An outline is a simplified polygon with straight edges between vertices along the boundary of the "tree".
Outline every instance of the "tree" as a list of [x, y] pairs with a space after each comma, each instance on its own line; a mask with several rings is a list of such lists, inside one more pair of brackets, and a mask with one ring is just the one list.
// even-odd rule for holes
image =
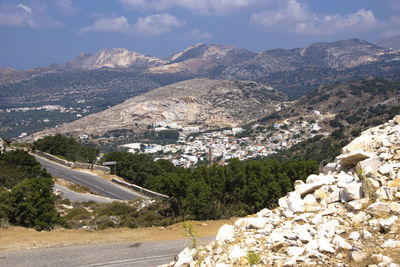
[[53, 182], [51, 178], [42, 178], [38, 178], [26, 179], [11, 190], [9, 197], [9, 209], [8, 216], [10, 223], [26, 227], [33, 227], [38, 230], [50, 230], [52, 226], [59, 223], [61, 224], [62, 221], [56, 211], [54, 202], [55, 198], [52, 192]]

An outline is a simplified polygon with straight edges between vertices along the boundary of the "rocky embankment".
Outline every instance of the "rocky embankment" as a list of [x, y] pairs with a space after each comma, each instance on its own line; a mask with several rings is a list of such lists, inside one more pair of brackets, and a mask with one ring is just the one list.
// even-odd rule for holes
[[359, 137], [342, 149], [342, 154], [336, 158], [335, 162], [327, 165], [321, 174], [309, 176], [306, 181], [295, 181], [295, 190], [279, 200], [279, 207], [273, 210], [263, 209], [255, 215], [239, 219], [232, 225], [225, 225], [220, 228], [215, 241], [204, 247], [187, 248], [178, 255], [176, 261], [163, 266], [327, 266], [400, 266], [400, 189], [400, 116], [396, 116], [392, 121], [366, 131]]

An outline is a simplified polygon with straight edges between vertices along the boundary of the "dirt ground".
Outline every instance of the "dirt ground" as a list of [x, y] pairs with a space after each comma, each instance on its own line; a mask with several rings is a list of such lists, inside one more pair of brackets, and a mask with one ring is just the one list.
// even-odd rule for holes
[[[11, 226], [6, 229], [0, 229], [0, 251], [13, 250], [66, 246], [83, 244], [104, 243], [130, 241], [140, 242], [147, 241], [184, 239], [184, 230], [181, 223], [165, 227], [140, 228], [134, 229], [122, 228], [91, 232], [83, 230], [78, 230], [62, 229], [50, 231], [43, 231], [39, 232], [33, 229]], [[220, 227], [224, 224], [233, 224], [235, 219], [229, 220], [207, 221], [193, 221], [192, 224], [199, 237], [211, 237], [216, 235]]]

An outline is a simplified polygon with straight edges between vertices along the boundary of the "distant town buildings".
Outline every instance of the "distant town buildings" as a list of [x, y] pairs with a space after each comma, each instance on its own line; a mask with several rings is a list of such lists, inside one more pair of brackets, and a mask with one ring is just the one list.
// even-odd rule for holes
[[252, 125], [253, 133], [250, 135], [243, 134], [247, 131], [240, 127], [210, 132], [203, 133], [193, 136], [189, 134], [200, 131], [200, 127], [185, 127], [175, 124], [160, 122], [153, 124], [155, 131], [174, 129], [179, 130], [180, 136], [177, 144], [170, 144], [166, 145], [133, 143], [121, 146], [127, 148], [129, 152], [136, 153], [155, 154], [156, 159], [167, 159], [177, 166], [190, 167], [202, 162], [204, 162], [211, 158], [213, 162], [225, 163], [233, 158], [238, 158], [241, 160], [258, 157], [265, 157], [275, 153], [279, 150], [285, 149], [306, 139], [319, 134], [321, 129], [317, 122], [308, 122], [304, 120], [300, 120], [292, 123], [285, 121], [268, 128], [258, 125]]

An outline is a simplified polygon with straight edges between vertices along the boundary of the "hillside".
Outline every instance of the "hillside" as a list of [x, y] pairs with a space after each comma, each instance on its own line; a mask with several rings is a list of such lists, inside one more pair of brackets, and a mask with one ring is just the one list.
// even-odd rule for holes
[[[352, 81], [323, 86], [291, 103], [281, 110], [263, 119], [263, 121], [267, 121], [271, 123], [282, 120], [296, 121], [301, 118], [306, 119], [315, 119], [325, 129], [329, 131], [336, 128], [360, 126], [368, 120], [376, 115], [381, 115], [391, 108], [400, 106], [400, 100], [399, 96], [400, 88], [400, 83], [396, 82], [391, 82], [387, 80], [370, 78], [370, 79]], [[313, 112], [318, 110], [318, 116]], [[335, 122], [330, 121], [335, 120]]]
[[138, 132], [145, 130], [148, 126], [158, 122], [175, 123], [184, 126], [198, 126], [206, 129], [218, 127], [236, 126], [255, 119], [263, 117], [278, 108], [278, 104], [287, 99], [285, 95], [267, 86], [261, 85], [254, 82], [213, 80], [203, 79], [194, 79], [162, 87], [132, 98], [124, 102], [99, 113], [90, 115], [78, 120], [53, 129], [34, 134], [38, 136], [55, 132], [94, 135], [103, 135], [109, 131], [120, 129], [128, 129]]
[[396, 35], [398, 36], [388, 37], [390, 38], [385, 38], [375, 41], [375, 44], [379, 46], [384, 47], [396, 49], [400, 49], [400, 35]]
[[314, 265], [321, 266], [372, 266], [397, 266], [400, 262], [399, 254], [400, 250], [400, 228], [399, 179], [400, 154], [398, 149], [400, 142], [400, 116], [396, 116], [393, 120], [363, 132], [361, 136], [342, 149], [342, 154], [324, 168], [324, 173], [308, 176], [305, 183], [299, 180], [295, 182], [295, 190], [279, 200], [279, 207], [272, 210], [266, 208], [251, 216], [239, 219], [232, 225], [226, 224], [219, 229], [216, 240], [204, 247], [196, 244], [184, 250], [176, 257], [176, 261], [162, 266], [183, 266], [201, 263], [207, 266], [227, 265], [282, 266]]

